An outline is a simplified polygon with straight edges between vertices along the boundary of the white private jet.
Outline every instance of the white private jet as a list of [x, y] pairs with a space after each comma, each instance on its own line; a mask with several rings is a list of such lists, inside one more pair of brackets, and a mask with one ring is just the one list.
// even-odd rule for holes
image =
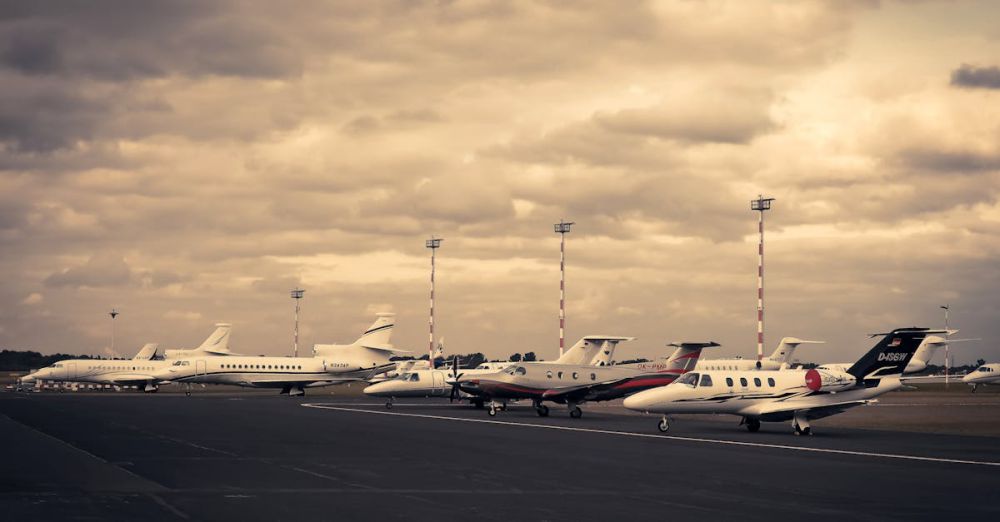
[[974, 393], [980, 385], [1000, 384], [1000, 363], [992, 363], [983, 365], [963, 377], [963, 381], [971, 386]]
[[395, 348], [388, 342], [394, 325], [394, 314], [379, 314], [374, 324], [354, 343], [347, 345], [314, 345], [314, 357], [236, 356], [187, 358], [174, 361], [169, 367], [156, 373], [155, 377], [163, 381], [186, 384], [188, 396], [192, 384], [223, 384], [262, 388], [278, 388], [281, 394], [303, 396], [307, 387], [317, 387], [365, 380], [396, 366], [389, 359], [399, 353], [410, 353]]
[[920, 344], [928, 334], [942, 332], [914, 327], [894, 330], [884, 336], [871, 350], [845, 371], [822, 369], [799, 370], [709, 371], [687, 373], [669, 385], [641, 392], [625, 399], [624, 406], [631, 410], [664, 414], [658, 426], [662, 433], [669, 429], [668, 413], [705, 413], [738, 415], [751, 433], [758, 431], [762, 422], [778, 422], [791, 420], [795, 434], [811, 434], [810, 421], [839, 413], [856, 406], [872, 403], [874, 398], [902, 386], [900, 377]]
[[[170, 366], [171, 361], [159, 360], [154, 359], [158, 345], [152, 343], [145, 345], [132, 360], [75, 359], [60, 361], [48, 367], [36, 371], [22, 378], [22, 385], [30, 386], [36, 381], [80, 382], [118, 386], [136, 386], [146, 392], [157, 392], [160, 381], [153, 374]], [[166, 350], [165, 355], [175, 355], [182, 354], [215, 356], [228, 354], [228, 341], [231, 329], [230, 324], [216, 324], [217, 328], [198, 348], [183, 350]]]
[[747, 371], [759, 369], [764, 370], [777, 370], [791, 366], [793, 353], [800, 344], [823, 344], [825, 341], [818, 341], [804, 340], [793, 337], [783, 337], [775, 350], [768, 358], [762, 359], [759, 368], [756, 360], [739, 358], [721, 359], [699, 359], [694, 371], [725, 370]]

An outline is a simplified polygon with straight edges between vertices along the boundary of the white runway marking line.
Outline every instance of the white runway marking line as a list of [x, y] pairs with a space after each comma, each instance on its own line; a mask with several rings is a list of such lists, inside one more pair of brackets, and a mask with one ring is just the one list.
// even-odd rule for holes
[[790, 450], [795, 451], [907, 460], [942, 463], [1000, 467], [1000, 462], [978, 461], [911, 455], [880, 453], [808, 447], [717, 439], [650, 434], [598, 429], [501, 421], [482, 419], [474, 419], [435, 415], [383, 411], [333, 406], [326, 404], [304, 403], [303, 407], [358, 413], [381, 415], [391, 415], [453, 421], [535, 428], [614, 435], [642, 438], [663, 439], [714, 444]]

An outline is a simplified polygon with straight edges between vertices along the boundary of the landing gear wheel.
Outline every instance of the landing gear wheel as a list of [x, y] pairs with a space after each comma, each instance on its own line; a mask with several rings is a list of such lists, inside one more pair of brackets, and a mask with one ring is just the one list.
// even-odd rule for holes
[[190, 390], [186, 390], [185, 393], [186, 396], [191, 396], [191, 392]]
[[536, 407], [536, 414], [540, 417], [547, 417], [549, 414], [549, 408], [544, 405], [540, 405]]
[[386, 402], [385, 407], [387, 410], [391, 410], [393, 405], [393, 401], [391, 400], [390, 400]]
[[498, 408], [501, 411], [506, 411], [507, 407], [507, 404], [505, 403], [501, 403]]
[[490, 405], [488, 412], [489, 416], [494, 417], [496, 416], [497, 412], [497, 407], [494, 405]]
[[571, 418], [581, 418], [582, 416], [582, 411], [578, 406], [574, 406], [569, 412]]
[[797, 436], [812, 436], [811, 427], [800, 427], [797, 423], [794, 426], [794, 434]]
[[669, 429], [669, 424], [668, 420], [666, 416], [662, 417], [658, 424], [658, 430], [662, 433], [666, 433]]
[[761, 426], [760, 420], [756, 419], [748, 419], [746, 423], [747, 429], [750, 433], [755, 433], [759, 431]]

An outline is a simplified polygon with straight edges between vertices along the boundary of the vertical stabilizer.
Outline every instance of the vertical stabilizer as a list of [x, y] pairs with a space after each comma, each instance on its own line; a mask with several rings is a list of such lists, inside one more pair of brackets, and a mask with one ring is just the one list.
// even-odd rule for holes
[[[553, 363], [558, 364], [564, 364], [587, 365], [596, 364], [606, 357], [609, 363], [614, 350], [619, 342], [630, 341], [636, 339], [633, 337], [611, 336], [585, 336]], [[602, 353], [606, 348], [609, 352], [606, 356]]]
[[770, 361], [781, 363], [791, 363], [793, 354], [796, 348], [801, 344], [822, 344], [826, 341], [818, 341], [804, 340], [793, 337], [784, 337], [769, 358]]
[[132, 359], [135, 360], [149, 360], [155, 357], [159, 345], [156, 343], [146, 343]]

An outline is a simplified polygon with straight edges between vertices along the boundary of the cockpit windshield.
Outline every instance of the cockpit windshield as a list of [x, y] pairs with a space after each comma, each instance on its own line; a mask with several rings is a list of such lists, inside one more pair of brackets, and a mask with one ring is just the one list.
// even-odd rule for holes
[[683, 375], [675, 381], [677, 383], [687, 385], [691, 387], [696, 387], [699, 379], [699, 373], [690, 372]]

